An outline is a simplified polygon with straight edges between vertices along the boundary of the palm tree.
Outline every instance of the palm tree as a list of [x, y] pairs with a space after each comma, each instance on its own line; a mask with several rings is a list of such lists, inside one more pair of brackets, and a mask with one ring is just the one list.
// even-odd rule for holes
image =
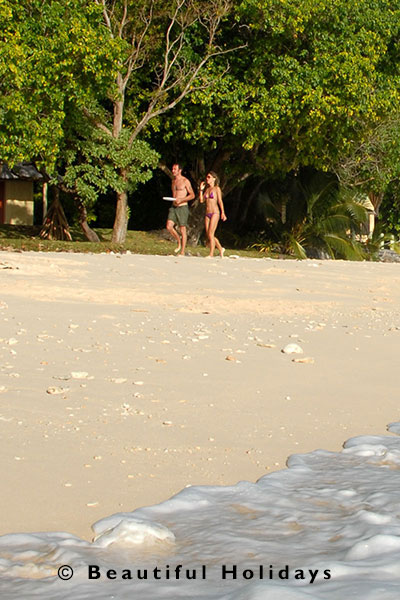
[[[371, 208], [371, 203], [366, 195], [349, 190], [340, 189], [336, 180], [325, 174], [314, 174], [304, 183], [304, 177], [294, 177], [288, 189], [284, 191], [278, 203], [271, 200], [269, 196], [264, 197], [263, 212], [269, 226], [269, 231], [284, 253], [291, 254], [299, 258], [315, 257], [340, 258], [355, 260], [363, 260], [364, 254], [360, 240], [368, 219], [368, 212]], [[284, 205], [285, 220], [282, 218]]]

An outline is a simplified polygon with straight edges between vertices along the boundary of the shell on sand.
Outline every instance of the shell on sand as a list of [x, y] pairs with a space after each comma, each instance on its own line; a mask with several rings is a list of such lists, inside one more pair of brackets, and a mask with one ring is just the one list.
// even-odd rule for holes
[[288, 343], [282, 350], [282, 352], [286, 354], [301, 354], [303, 353], [303, 349], [297, 344], [293, 343]]

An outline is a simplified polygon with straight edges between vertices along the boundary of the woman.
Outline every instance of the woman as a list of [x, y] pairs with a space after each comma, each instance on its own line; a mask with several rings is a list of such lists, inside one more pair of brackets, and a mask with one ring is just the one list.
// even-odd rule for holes
[[221, 190], [219, 186], [219, 179], [215, 172], [211, 171], [206, 175], [206, 182], [201, 182], [200, 187], [200, 203], [206, 202], [205, 228], [210, 250], [210, 255], [206, 258], [213, 258], [215, 248], [216, 246], [222, 259], [225, 251], [224, 250], [219, 241], [215, 236], [215, 232], [220, 218], [225, 222], [227, 219], [224, 209]]

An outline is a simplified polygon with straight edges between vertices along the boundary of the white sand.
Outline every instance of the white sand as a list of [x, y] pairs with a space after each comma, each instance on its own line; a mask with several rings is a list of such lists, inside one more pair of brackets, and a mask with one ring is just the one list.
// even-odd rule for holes
[[[216, 259], [138, 256], [90, 255], [2, 252], [0, 256], [0, 460], [2, 481], [0, 533], [63, 530], [91, 540], [91, 523], [113, 513], [161, 502], [190, 484], [232, 484], [243, 479], [253, 481], [270, 471], [283, 468], [288, 455], [318, 449], [339, 450], [343, 441], [355, 435], [384, 433], [387, 423], [400, 420], [397, 351], [400, 334], [400, 265], [320, 261], [275, 261], [264, 259]], [[288, 355], [280, 350], [291, 342], [300, 345], [304, 354]]]

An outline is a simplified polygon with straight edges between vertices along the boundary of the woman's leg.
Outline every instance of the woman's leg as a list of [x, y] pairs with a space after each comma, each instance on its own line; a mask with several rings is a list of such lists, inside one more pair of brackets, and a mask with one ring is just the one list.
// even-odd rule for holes
[[206, 247], [208, 247], [209, 243], [209, 233], [208, 235], [210, 220], [207, 216], [204, 219], [205, 232], [206, 236]]
[[219, 252], [222, 258], [225, 250], [222, 246], [217, 237], [214, 236], [215, 244]]
[[[209, 220], [208, 232], [208, 236], [210, 244], [210, 256], [211, 258], [214, 254], [215, 247], [216, 243], [216, 239], [214, 235], [215, 231], [217, 227], [220, 216], [216, 213], [214, 213]], [[219, 242], [218, 243], [220, 246]]]

